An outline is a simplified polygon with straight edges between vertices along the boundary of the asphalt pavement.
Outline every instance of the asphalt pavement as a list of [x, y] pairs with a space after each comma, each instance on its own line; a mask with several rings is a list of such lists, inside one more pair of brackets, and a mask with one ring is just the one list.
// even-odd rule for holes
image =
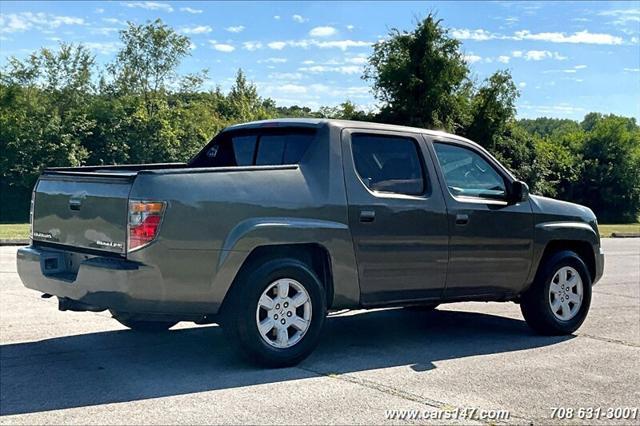
[[[578, 418], [580, 409], [601, 410], [640, 407], [640, 239], [603, 239], [606, 256], [605, 277], [595, 286], [591, 310], [585, 323], [573, 336], [545, 337], [534, 335], [524, 323], [518, 306], [512, 303], [461, 303], [442, 306], [428, 313], [397, 309], [346, 312], [329, 318], [319, 348], [305, 361], [295, 368], [267, 370], [247, 365], [230, 350], [220, 327], [181, 323], [165, 334], [149, 335], [128, 331], [105, 313], [58, 312], [55, 299], [40, 299], [39, 293], [23, 288], [15, 270], [15, 247], [0, 247], [0, 424], [168, 424], [240, 423], [263, 424], [387, 424], [440, 423], [444, 420], [386, 420], [386, 410], [413, 410], [432, 412], [452, 412], [458, 410], [508, 410], [509, 420], [475, 420], [479, 423], [639, 423], [639, 419], [587, 420]], [[458, 418], [457, 423], [470, 423], [469, 419]], [[567, 420], [569, 407], [576, 412]]]

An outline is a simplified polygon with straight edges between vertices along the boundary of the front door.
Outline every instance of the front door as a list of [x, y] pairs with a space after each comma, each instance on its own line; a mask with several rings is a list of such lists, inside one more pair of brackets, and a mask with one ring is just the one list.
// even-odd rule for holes
[[507, 203], [507, 189], [513, 179], [484, 151], [471, 144], [457, 141], [442, 141], [434, 140], [433, 147], [438, 163], [441, 180], [445, 183], [443, 190], [447, 205], [449, 226], [451, 235], [449, 248], [450, 252], [445, 297], [451, 299], [487, 295], [494, 295], [517, 293], [523, 288], [532, 262], [533, 216], [530, 202]]
[[434, 168], [423, 138], [420, 134], [350, 129], [344, 129], [342, 135], [343, 162], [347, 189], [349, 222], [357, 259], [362, 303], [369, 306], [398, 302], [436, 299], [441, 297], [445, 283], [448, 255], [448, 235], [445, 202], [439, 189]]

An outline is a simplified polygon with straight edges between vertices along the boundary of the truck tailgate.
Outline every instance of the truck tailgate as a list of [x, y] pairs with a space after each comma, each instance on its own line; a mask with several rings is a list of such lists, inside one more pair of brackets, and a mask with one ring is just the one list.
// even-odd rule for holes
[[35, 188], [33, 212], [33, 240], [84, 249], [89, 249], [122, 255], [126, 253], [128, 203], [129, 191], [137, 173], [124, 171], [115, 173], [62, 172], [45, 172], [39, 180]]

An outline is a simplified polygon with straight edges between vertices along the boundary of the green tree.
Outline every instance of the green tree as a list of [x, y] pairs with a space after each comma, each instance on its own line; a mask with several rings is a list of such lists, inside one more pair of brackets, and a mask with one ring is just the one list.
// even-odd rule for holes
[[428, 128], [441, 128], [455, 132], [465, 120], [466, 106], [470, 91], [469, 70], [461, 49], [461, 42], [448, 35], [448, 31], [433, 14], [429, 14], [426, 19], [422, 20], [413, 31], [409, 32], [392, 29], [388, 38], [375, 44], [373, 52], [365, 69], [364, 78], [373, 82], [373, 90], [376, 97], [382, 102], [379, 119], [388, 122]]
[[592, 208], [602, 222], [637, 222], [640, 209], [640, 129], [633, 118], [628, 118], [611, 115], [605, 116], [593, 113], [586, 116], [581, 126], [586, 130], [582, 150], [582, 158], [583, 170], [574, 193], [576, 200]]

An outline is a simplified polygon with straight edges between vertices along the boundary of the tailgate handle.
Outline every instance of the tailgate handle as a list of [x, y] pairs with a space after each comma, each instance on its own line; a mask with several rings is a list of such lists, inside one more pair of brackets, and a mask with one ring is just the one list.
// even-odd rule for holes
[[72, 210], [80, 210], [81, 203], [81, 199], [73, 198], [72, 197], [69, 201], [69, 208]]

